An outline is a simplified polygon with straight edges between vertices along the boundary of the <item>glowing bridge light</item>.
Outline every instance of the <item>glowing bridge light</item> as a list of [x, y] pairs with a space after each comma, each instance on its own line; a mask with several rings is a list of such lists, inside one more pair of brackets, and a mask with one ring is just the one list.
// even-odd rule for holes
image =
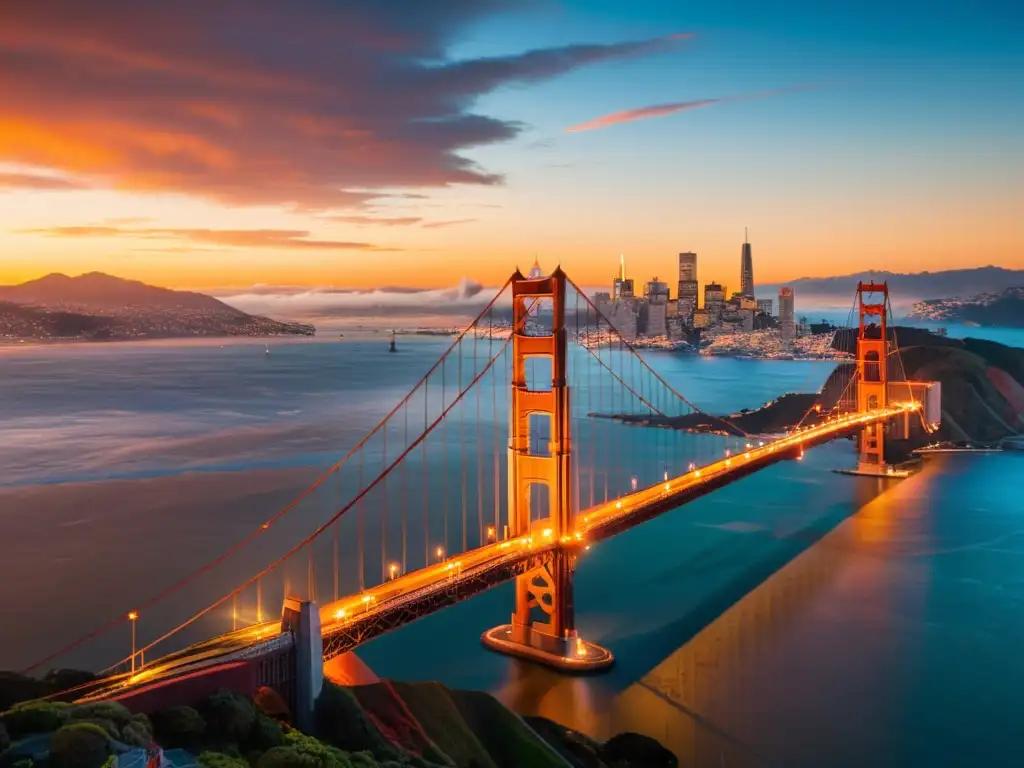
[[581, 638], [577, 637], [576, 642], [576, 655], [579, 657], [585, 657], [587, 654], [586, 647]]
[[553, 532], [551, 528], [547, 528], [543, 530], [542, 534], [545, 538], [549, 538], [552, 536]]
[[696, 468], [696, 466], [694, 462], [690, 462], [688, 466], [688, 470], [689, 472], [693, 472]]
[[440, 546], [438, 546], [435, 551], [436, 557], [440, 560], [444, 560], [444, 549]]
[[726, 457], [730, 457], [731, 456], [731, 452], [729, 449], [725, 449], [725, 455]]
[[727, 466], [731, 466], [732, 463], [730, 458], [725, 460], [725, 465]]
[[748, 443], [745, 444], [745, 448], [749, 450], [751, 447], [752, 449], [752, 444], [748, 442]]
[[493, 526], [489, 526], [486, 530], [487, 539], [492, 541], [495, 537], [495, 529]]
[[577, 532], [575, 534], [575, 538], [577, 541], [582, 540], [582, 536], [581, 533]]
[[346, 618], [346, 611], [343, 609], [338, 609], [334, 615], [335, 619], [340, 620]]
[[399, 567], [397, 563], [392, 563], [389, 567], [389, 571], [391, 579], [395, 579], [399, 571]]
[[747, 451], [744, 455], [745, 459], [748, 460], [751, 458], [751, 454], [748, 452]]
[[698, 478], [702, 475], [701, 474], [700, 470], [696, 470], [694, 474], [696, 475], [694, 476]]
[[621, 510], [622, 508], [622, 503], [621, 501], [617, 501], [615, 506], [617, 507], [615, 508]]
[[664, 489], [665, 491], [669, 491], [670, 489], [670, 483], [666, 482], [664, 484]]
[[370, 595], [365, 595], [362, 597], [362, 601], [364, 604], [368, 604], [371, 602], [375, 600], [374, 596]]
[[764, 446], [764, 442], [762, 441], [758, 441], [758, 445], [759, 447], [763, 447]]

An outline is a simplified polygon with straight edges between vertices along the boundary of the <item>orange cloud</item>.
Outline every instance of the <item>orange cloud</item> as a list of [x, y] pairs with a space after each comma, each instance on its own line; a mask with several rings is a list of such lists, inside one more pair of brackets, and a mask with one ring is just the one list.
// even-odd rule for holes
[[66, 190], [72, 190], [88, 188], [84, 183], [73, 179], [42, 174], [24, 173], [0, 173], [0, 189]]
[[244, 230], [192, 229], [158, 229], [152, 228], [128, 229], [112, 226], [89, 225], [85, 226], [65, 226], [48, 228], [19, 230], [24, 234], [33, 234], [51, 237], [71, 238], [94, 237], [127, 237], [145, 239], [176, 239], [223, 246], [253, 248], [353, 250], [393, 251], [398, 249], [382, 247], [370, 243], [309, 239], [310, 232], [302, 230], [286, 230], [266, 229]]
[[372, 225], [393, 227], [396, 226], [408, 226], [415, 225], [423, 220], [419, 217], [379, 217], [369, 216], [351, 215], [349, 216], [334, 216], [328, 217], [330, 221], [338, 223], [357, 225]]
[[524, 128], [520, 123], [476, 114], [471, 109], [478, 98], [508, 84], [543, 81], [593, 63], [669, 51], [690, 35], [676, 35], [608, 45], [569, 45], [495, 57], [451, 61], [444, 54], [452, 38], [482, 18], [519, 5], [512, 0], [393, 3], [250, 0], [179, 0], [173, 3], [124, 3], [119, 0], [52, 0], [34, 3], [0, 3], [0, 60], [14, 63], [2, 69], [3, 116], [0, 120], [0, 160], [80, 175], [98, 186], [131, 191], [187, 194], [239, 205], [286, 205], [320, 211], [356, 206], [401, 188], [441, 188], [456, 184], [499, 184], [503, 180], [461, 154], [465, 149], [510, 140]]
[[424, 223], [423, 228], [433, 229], [444, 228], [473, 222], [477, 219], [468, 218], [466, 219], [439, 221]]
[[666, 116], [680, 112], [707, 107], [720, 103], [751, 100], [816, 88], [816, 85], [804, 85], [791, 88], [746, 94], [728, 97], [696, 100], [655, 105], [611, 113], [565, 128], [565, 131], [571, 133], [588, 131], [639, 120]]

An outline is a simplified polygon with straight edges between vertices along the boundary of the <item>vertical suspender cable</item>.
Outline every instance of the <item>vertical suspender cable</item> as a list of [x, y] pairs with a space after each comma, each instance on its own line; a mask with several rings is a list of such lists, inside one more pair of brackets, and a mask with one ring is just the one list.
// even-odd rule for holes
[[[408, 569], [407, 564], [407, 509], [408, 505], [407, 480], [407, 471], [406, 469], [407, 461], [402, 461], [401, 482], [402, 486], [401, 493], [401, 563], [402, 573], [406, 573]], [[404, 408], [404, 429], [403, 450], [408, 448], [409, 444], [409, 408], [408, 405]]]
[[[476, 413], [476, 448], [474, 452], [476, 457], [478, 524], [478, 546], [483, 544], [484, 540], [483, 511], [483, 463], [481, 429], [481, 395], [479, 382], [475, 387]], [[478, 334], [474, 338], [474, 376], [479, 365], [477, 350], [478, 346], [477, 342]]]
[[[499, 442], [498, 438], [499, 428], [499, 422], [497, 406], [497, 382], [496, 373], [497, 365], [492, 365], [491, 370], [492, 405], [493, 460], [493, 494], [494, 516], [494, 537], [496, 541], [500, 534], [500, 479]], [[491, 332], [489, 337], [488, 356], [493, 359], [493, 309], [488, 316], [488, 324]]]
[[[387, 474], [385, 474], [382, 481], [382, 493], [383, 497], [382, 510], [381, 541], [381, 576], [382, 584], [387, 578], [387, 563], [386, 548], [387, 528], [388, 506], [388, 481]], [[386, 470], [388, 466], [387, 457], [387, 448], [388, 426], [386, 423], [383, 432], [383, 454], [382, 471]]]
[[[364, 503], [361, 497], [358, 502], [358, 571], [359, 591], [362, 592], [365, 588], [365, 537], [364, 514]], [[364, 451], [360, 449], [359, 456], [358, 481], [358, 493], [362, 494], [364, 487]]]
[[[442, 435], [441, 439], [442, 445], [442, 503], [444, 538], [444, 552], [447, 557], [449, 549], [449, 537], [448, 532], [449, 522], [448, 517], [449, 513], [448, 498], [448, 448], [446, 432], [447, 418], [443, 418], [442, 423]], [[442, 362], [442, 397], [441, 412], [444, 413], [447, 407], [446, 396], [446, 357]]]
[[[461, 501], [462, 523], [462, 552], [466, 552], [467, 546], [466, 528], [467, 524], [467, 464], [463, 455], [464, 441], [464, 430], [465, 408], [464, 400], [460, 396], [459, 405], [459, 451], [461, 470]], [[458, 389], [461, 396], [463, 392], [462, 382], [463, 374], [463, 365], [462, 344], [459, 348], [458, 369]], [[473, 328], [474, 334], [477, 330]]]
[[[427, 460], [427, 440], [422, 440], [422, 451], [421, 457], [422, 467], [422, 498], [423, 502], [422, 513], [425, 553], [424, 568], [430, 564], [430, 537], [429, 514], [429, 486]], [[429, 429], [429, 379], [425, 382], [424, 393], [424, 433]]]

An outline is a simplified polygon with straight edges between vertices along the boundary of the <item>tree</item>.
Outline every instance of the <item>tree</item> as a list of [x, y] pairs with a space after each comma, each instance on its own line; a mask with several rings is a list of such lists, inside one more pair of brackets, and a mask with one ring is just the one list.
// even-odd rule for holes
[[61, 727], [53, 736], [50, 747], [51, 762], [57, 768], [102, 768], [106, 762], [110, 752], [108, 736], [102, 728], [90, 723], [73, 723]]

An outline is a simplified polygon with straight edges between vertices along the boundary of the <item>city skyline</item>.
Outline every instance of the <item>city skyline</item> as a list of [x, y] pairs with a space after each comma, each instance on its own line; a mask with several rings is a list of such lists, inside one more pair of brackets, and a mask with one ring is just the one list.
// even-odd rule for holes
[[1023, 105], [1005, 94], [1024, 91], [1024, 66], [1015, 35], [1021, 9], [999, 3], [983, 15], [959, 0], [924, 20], [913, 9], [811, 8], [787, 2], [684, 9], [668, 2], [454, 3], [424, 14], [415, 4], [208, 4], [193, 2], [115, 10], [112, 0], [91, 4], [88, 14], [66, 0], [0, 8], [0, 51], [18, 63], [5, 72], [5, 112], [0, 129], [0, 283], [22, 282], [53, 271], [75, 274], [97, 270], [168, 287], [209, 288], [261, 285], [368, 287], [401, 284], [416, 287], [454, 286], [463, 278], [499, 285], [515, 265], [560, 264], [587, 285], [606, 285], [605, 259], [626, 252], [634, 276], [668, 275], [668, 260], [684, 248], [700, 254], [703, 274], [734, 287], [736, 233], [747, 224], [758, 243], [758, 282], [771, 283], [871, 269], [914, 272], [993, 264], [1024, 268], [1014, 235], [1024, 170]]

